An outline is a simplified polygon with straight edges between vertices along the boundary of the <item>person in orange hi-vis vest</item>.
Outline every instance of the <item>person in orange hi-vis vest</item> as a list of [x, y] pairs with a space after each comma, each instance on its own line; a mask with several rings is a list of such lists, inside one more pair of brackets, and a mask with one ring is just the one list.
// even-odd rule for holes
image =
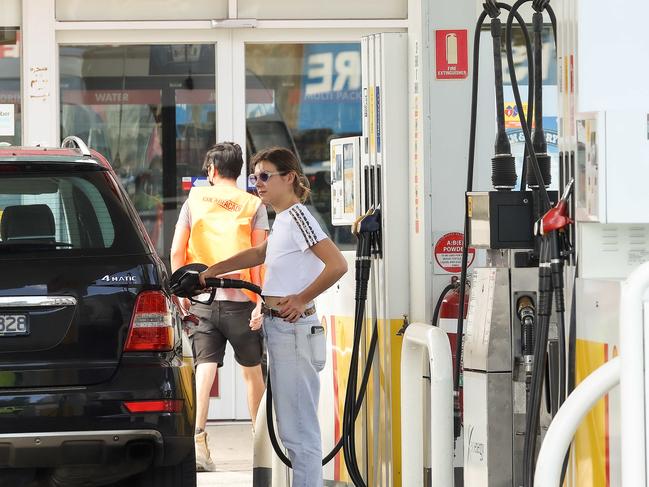
[[[244, 164], [240, 145], [228, 141], [214, 145], [206, 154], [203, 169], [207, 174], [211, 186], [193, 187], [181, 210], [175, 230], [171, 251], [171, 271], [191, 263], [202, 263], [209, 266], [262, 243], [267, 239], [269, 224], [266, 208], [258, 197], [238, 188], [236, 182]], [[211, 389], [218, 367], [222, 366], [228, 340], [234, 350], [236, 361], [241, 365], [248, 392], [248, 404], [254, 425], [259, 404], [265, 388], [261, 367], [263, 344], [260, 328], [262, 324], [261, 301], [255, 294], [235, 289], [218, 289], [213, 305], [193, 304], [190, 308], [186, 299], [183, 303], [189, 315], [188, 334], [192, 347], [196, 369], [197, 411], [195, 438], [197, 471], [214, 471], [215, 467], [210, 454], [205, 430]], [[227, 277], [249, 281], [261, 286], [262, 266], [237, 271]]]

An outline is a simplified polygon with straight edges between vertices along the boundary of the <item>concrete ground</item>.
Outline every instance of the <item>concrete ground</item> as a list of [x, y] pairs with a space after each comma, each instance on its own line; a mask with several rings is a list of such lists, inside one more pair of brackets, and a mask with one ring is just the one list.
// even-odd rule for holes
[[251, 422], [235, 422], [233, 423], [210, 423], [207, 427], [208, 440], [212, 458], [217, 468], [216, 472], [204, 472], [198, 473], [198, 487], [248, 487], [252, 485], [252, 466], [253, 440]]

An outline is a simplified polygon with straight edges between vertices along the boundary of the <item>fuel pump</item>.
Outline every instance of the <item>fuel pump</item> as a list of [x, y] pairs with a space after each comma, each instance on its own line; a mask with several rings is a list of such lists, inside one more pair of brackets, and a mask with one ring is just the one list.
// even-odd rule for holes
[[[469, 247], [487, 249], [487, 267], [474, 271], [464, 344], [455, 358], [455, 390], [458, 398], [459, 378], [463, 370], [464, 400], [465, 485], [532, 485], [533, 465], [541, 424], [545, 425], [565, 397], [566, 382], [563, 277], [563, 260], [570, 252], [561, 226], [546, 223], [552, 221], [570, 224], [565, 211], [570, 191], [569, 186], [559, 202], [557, 193], [550, 190], [550, 161], [543, 127], [542, 62], [543, 11], [547, 11], [554, 26], [554, 15], [548, 1], [533, 1], [532, 38], [518, 11], [522, 4], [533, 0], [520, 0], [511, 7], [491, 1], [485, 3], [476, 29], [475, 56], [479, 55], [479, 31], [487, 16], [491, 19], [491, 35], [493, 43], [497, 132], [492, 167], [492, 184], [495, 191], [473, 192], [473, 177], [477, 84], [475, 71], [472, 104], [462, 274], [460, 284], [460, 307], [462, 303], [467, 280], [466, 265]], [[501, 8], [509, 11], [505, 28], [508, 65], [525, 143], [524, 160], [520, 190], [516, 192], [516, 171], [505, 133], [502, 88], [501, 38], [503, 26], [498, 19]], [[529, 70], [528, 110], [525, 114], [517, 82], [512, 52], [512, 28], [516, 19], [525, 39]], [[458, 336], [462, 336], [464, 322], [461, 313], [458, 318]], [[459, 434], [459, 404], [456, 404], [456, 435]], [[541, 410], [544, 396], [547, 404], [546, 410]], [[532, 134], [528, 123], [534, 119]]]

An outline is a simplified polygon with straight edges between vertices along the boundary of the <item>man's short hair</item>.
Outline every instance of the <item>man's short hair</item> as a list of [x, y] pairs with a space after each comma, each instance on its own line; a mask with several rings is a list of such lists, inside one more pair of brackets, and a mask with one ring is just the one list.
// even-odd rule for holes
[[223, 178], [236, 180], [241, 173], [243, 165], [243, 160], [241, 147], [237, 144], [233, 142], [222, 142], [216, 144], [207, 151], [202, 168], [206, 175], [209, 168], [213, 164], [218, 175]]

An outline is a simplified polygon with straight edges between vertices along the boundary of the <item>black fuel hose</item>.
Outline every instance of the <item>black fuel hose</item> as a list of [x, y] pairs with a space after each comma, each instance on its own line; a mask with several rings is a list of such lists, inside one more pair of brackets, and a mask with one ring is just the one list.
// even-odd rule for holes
[[[536, 184], [542, 200], [539, 205], [543, 215], [549, 208], [550, 204], [541, 169], [537, 157], [537, 150], [542, 150], [545, 143], [542, 136], [542, 88], [540, 72], [540, 26], [542, 22], [541, 12], [546, 9], [552, 22], [554, 40], [556, 46], [556, 17], [547, 0], [534, 0], [533, 5], [535, 12], [535, 67], [534, 71], [535, 81], [535, 122], [540, 131], [536, 133], [536, 141], [531, 137], [527, 121], [521, 116], [521, 125], [525, 139], [525, 147], [529, 157], [524, 164], [529, 160], [536, 179]], [[539, 316], [539, 333], [546, 336], [542, 343], [537, 343], [538, 355], [535, 352], [532, 392], [528, 408], [524, 457], [525, 487], [533, 486], [534, 463], [536, 446], [536, 431], [539, 419], [542, 385], [542, 374], [545, 368], [547, 337], [547, 331], [542, 329], [549, 327], [549, 312], [547, 316]], [[551, 255], [550, 260], [562, 268], [560, 273], [550, 271], [550, 275], [558, 276], [549, 285], [554, 288], [557, 302], [559, 337], [559, 371], [560, 375], [558, 396], [560, 405], [565, 397], [566, 364], [565, 319], [563, 289], [563, 266], [559, 262], [557, 237], [554, 233], [550, 237]], [[507, 23], [507, 56], [514, 95], [518, 111], [522, 113], [523, 108], [514, 68], [511, 38], [513, 15], [523, 4], [531, 0], [519, 0], [511, 8]], [[539, 269], [540, 281], [547, 281], [548, 276], [541, 276], [548, 271], [541, 268]], [[546, 249], [545, 259], [540, 259], [543, 263], [549, 256]], [[546, 168], [547, 179], [549, 176], [549, 168]], [[552, 296], [550, 294], [550, 309]], [[547, 301], [547, 295], [543, 300]]]
[[[515, 68], [511, 43], [512, 35], [513, 19], [517, 17], [520, 6], [533, 0], [518, 0], [511, 8], [508, 17], [506, 26], [507, 52], [507, 58], [514, 96], [519, 114], [523, 114], [523, 105], [518, 84], [515, 73]], [[550, 201], [541, 171], [533, 145], [527, 118], [522, 116], [519, 117], [525, 141], [526, 148], [528, 152], [528, 158], [538, 185], [539, 192], [544, 206], [548, 209], [550, 208]], [[542, 90], [542, 86], [535, 86], [535, 90]]]
[[[361, 410], [372, 367], [373, 357], [377, 346], [378, 338], [378, 321], [374, 320], [373, 331], [368, 352], [368, 357], [359, 389], [354, 411], [354, 418], [356, 419]], [[290, 459], [286, 456], [282, 450], [276, 435], [274, 424], [274, 419], [272, 404], [272, 385], [269, 376], [267, 376], [266, 393], [267, 398], [266, 403], [266, 411], [268, 424], [273, 426], [268, 426], [269, 430], [269, 436], [275, 452], [283, 463], [290, 468], [293, 468]], [[331, 451], [323, 458], [322, 463], [323, 466], [329, 463], [338, 453], [343, 446], [343, 435]]]
[[[469, 145], [466, 193], [473, 191], [473, 187], [475, 156], [475, 146], [477, 122], [477, 106], [479, 71], [479, 61], [480, 39], [483, 24], [487, 16], [487, 11], [483, 11], [478, 18], [474, 33], [472, 77], [472, 85]], [[460, 419], [458, 397], [459, 393], [462, 363], [464, 312], [459, 312], [458, 317], [456, 334], [458, 342], [454, 367], [454, 393], [456, 401], [455, 412], [455, 438], [459, 436], [460, 429], [459, 424]], [[468, 268], [468, 255], [470, 235], [470, 224], [468, 198], [468, 193], [465, 198], [464, 239], [462, 253], [460, 284], [459, 309], [464, 310]], [[528, 59], [532, 59], [531, 43], [528, 30], [523, 19], [518, 12], [509, 13], [517, 20], [525, 37]], [[496, 3], [497, 7], [511, 11], [513, 7], [504, 3]], [[509, 66], [510, 74], [513, 68], [512, 62]], [[507, 38], [511, 36], [510, 28]], [[519, 107], [519, 113], [524, 116]]]
[[432, 326], [439, 326], [439, 316], [440, 312], [444, 299], [449, 292], [459, 286], [455, 283], [451, 283], [446, 286], [442, 291], [435, 306], [432, 321]]
[[546, 370], [548, 333], [550, 317], [552, 309], [552, 279], [550, 265], [550, 244], [548, 236], [544, 236], [541, 243], [539, 271], [539, 296], [537, 309], [538, 313], [537, 326], [535, 339], [534, 362], [529, 400], [527, 405], [524, 447], [524, 487], [533, 487], [534, 462], [536, 447], [536, 439], [539, 423], [544, 377]]
[[256, 294], [261, 295], [262, 291], [260, 287], [256, 285], [246, 281], [236, 279], [218, 278], [205, 278], [206, 287], [211, 288], [226, 288], [245, 289], [250, 291]]
[[353, 349], [358, 353], [353, 353], [350, 363], [343, 416], [343, 452], [347, 470], [354, 485], [358, 487], [366, 487], [358, 462], [356, 452], [355, 421], [356, 417], [354, 413], [357, 383], [360, 344], [371, 265], [371, 248], [372, 238], [370, 234], [359, 233], [359, 239], [356, 258], [356, 293], [355, 300], [356, 304]]
[[[575, 381], [576, 377], [575, 373], [576, 359], [576, 281], [578, 273], [578, 262], [575, 262], [574, 276], [573, 278], [571, 302], [568, 343], [567, 376], [567, 397], [571, 394], [575, 387]], [[563, 484], [567, 470], [570, 454], [570, 448], [569, 448], [564, 458], [561, 475], [561, 486]]]

